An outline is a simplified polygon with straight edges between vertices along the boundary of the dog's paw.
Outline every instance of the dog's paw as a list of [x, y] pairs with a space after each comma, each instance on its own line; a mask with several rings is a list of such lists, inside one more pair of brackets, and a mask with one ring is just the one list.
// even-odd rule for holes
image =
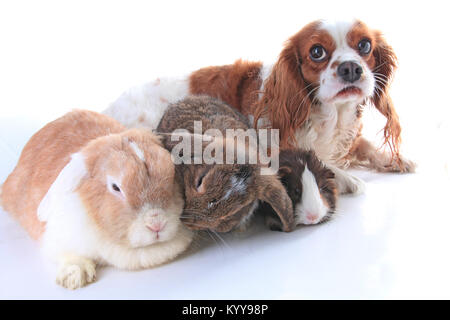
[[350, 194], [359, 195], [365, 193], [366, 187], [366, 185], [364, 181], [359, 178], [349, 174], [344, 175], [346, 176], [342, 176], [336, 179], [337, 181], [338, 190], [340, 194]]
[[65, 288], [73, 290], [80, 288], [94, 281], [95, 281], [96, 275], [95, 264], [90, 260], [82, 258], [77, 259], [71, 259], [61, 265], [57, 274], [56, 283], [60, 285]]
[[382, 172], [403, 173], [414, 173], [416, 168], [416, 164], [412, 161], [402, 157], [401, 157], [393, 161], [390, 161], [375, 168], [377, 171]]
[[414, 173], [416, 169], [417, 165], [412, 161], [400, 156], [399, 160], [396, 162], [395, 163], [395, 168], [397, 171], [395, 172], [404, 173]]

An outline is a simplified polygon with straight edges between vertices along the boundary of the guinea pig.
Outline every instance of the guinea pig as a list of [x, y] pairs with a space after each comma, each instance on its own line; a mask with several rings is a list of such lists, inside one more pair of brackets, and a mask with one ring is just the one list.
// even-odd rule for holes
[[[233, 161], [224, 163], [200, 161], [200, 163], [183, 163], [176, 166], [177, 175], [184, 190], [185, 206], [182, 216], [183, 223], [190, 228], [196, 230], [212, 230], [220, 232], [226, 232], [236, 229], [243, 230], [257, 207], [260, 200], [269, 204], [280, 219], [283, 231], [292, 231], [295, 226], [291, 200], [276, 174], [261, 174], [263, 165], [257, 163], [252, 165], [249, 161], [241, 164], [237, 162], [238, 152], [234, 155]], [[226, 129], [239, 129], [246, 130], [251, 127], [247, 118], [220, 100], [206, 96], [191, 96], [168, 106], [157, 128], [157, 134], [163, 134], [165, 146], [172, 152], [178, 142], [173, 143], [171, 134], [178, 129], [184, 129], [195, 138], [196, 134], [193, 121], [199, 121], [202, 125], [200, 137], [209, 130], [217, 130], [221, 133], [226, 133]], [[234, 149], [234, 142], [238, 143], [237, 150], [250, 151], [252, 147], [246, 143], [227, 138], [209, 135], [211, 142], [201, 144], [201, 151], [222, 149], [226, 153], [227, 142], [231, 142]]]
[[[299, 149], [290, 149], [286, 150], [282, 150], [279, 155], [279, 165], [278, 174], [291, 200], [294, 211], [296, 225], [306, 225], [322, 223], [329, 220], [335, 211], [337, 198], [337, 187], [333, 171], [326, 167], [315, 155], [313, 151], [307, 151]], [[264, 214], [266, 219], [266, 223], [271, 230], [281, 230], [281, 223], [272, 209], [268, 204], [262, 203], [258, 210], [258, 214]]]
[[127, 129], [112, 118], [94, 112], [75, 110], [48, 124], [32, 136], [24, 148], [17, 165], [4, 183], [1, 198], [4, 209], [20, 222], [33, 239], [38, 240], [45, 254], [58, 262], [57, 283], [66, 288], [75, 289], [94, 281], [96, 273], [96, 265], [110, 265], [126, 269], [137, 269], [155, 266], [172, 259], [185, 250], [191, 242], [193, 233], [181, 223], [180, 218], [184, 204], [180, 188], [175, 179], [175, 169], [168, 151], [163, 147], [159, 138], [147, 129]]

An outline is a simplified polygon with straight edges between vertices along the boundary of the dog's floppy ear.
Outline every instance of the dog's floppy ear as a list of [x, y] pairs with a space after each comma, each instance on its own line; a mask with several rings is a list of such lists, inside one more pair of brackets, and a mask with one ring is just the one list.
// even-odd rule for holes
[[397, 67], [397, 58], [391, 46], [387, 44], [382, 35], [378, 30], [375, 34], [375, 44], [373, 53], [376, 63], [373, 71], [376, 81], [376, 87], [375, 92], [372, 98], [372, 102], [379, 112], [385, 116], [387, 120], [384, 130], [384, 144], [388, 145], [392, 153], [392, 155], [398, 157], [399, 151], [401, 127], [399, 122], [399, 118], [389, 95], [389, 86], [393, 76], [394, 72]]
[[53, 183], [40, 203], [37, 211], [38, 219], [41, 221], [47, 221], [53, 212], [61, 210], [70, 205], [67, 201], [66, 195], [73, 192], [78, 186], [83, 178], [87, 175], [87, 171], [84, 158], [81, 153], [72, 154], [71, 159], [65, 167], [61, 171]]
[[311, 102], [307, 88], [301, 72], [301, 60], [295, 44], [297, 35], [288, 41], [280, 55], [278, 60], [274, 66], [270, 75], [264, 83], [264, 91], [261, 98], [254, 107], [253, 112], [255, 117], [254, 124], [255, 128], [257, 122], [260, 117], [266, 117], [272, 125], [272, 127], [280, 130], [280, 148], [294, 147], [295, 143], [295, 130], [303, 125], [309, 115], [311, 107]]
[[258, 197], [261, 200], [269, 204], [275, 212], [281, 221], [283, 227], [283, 231], [288, 232], [292, 231], [295, 227], [295, 222], [293, 209], [292, 205], [292, 201], [288, 195], [283, 185], [275, 175], [261, 175], [259, 178], [258, 184], [260, 187]]

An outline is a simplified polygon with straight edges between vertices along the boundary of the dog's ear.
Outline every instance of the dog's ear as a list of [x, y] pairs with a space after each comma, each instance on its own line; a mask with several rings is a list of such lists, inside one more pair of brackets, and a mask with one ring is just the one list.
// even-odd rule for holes
[[273, 67], [272, 72], [263, 84], [264, 90], [261, 98], [254, 107], [253, 112], [255, 117], [254, 124], [255, 128], [259, 118], [264, 117], [268, 119], [272, 125], [272, 127], [280, 130], [280, 145], [282, 149], [295, 146], [295, 130], [303, 125], [309, 115], [311, 107], [311, 102], [301, 70], [301, 60], [300, 55], [296, 46], [294, 37], [287, 42], [276, 63]]
[[401, 131], [401, 127], [399, 122], [399, 118], [389, 95], [389, 86], [397, 66], [397, 58], [391, 46], [387, 44], [382, 35], [378, 30], [375, 34], [375, 44], [373, 53], [376, 63], [373, 71], [376, 81], [376, 87], [375, 92], [372, 98], [372, 102], [379, 112], [385, 116], [387, 120], [384, 130], [384, 144], [388, 145], [394, 157], [398, 158], [401, 139], [400, 135]]

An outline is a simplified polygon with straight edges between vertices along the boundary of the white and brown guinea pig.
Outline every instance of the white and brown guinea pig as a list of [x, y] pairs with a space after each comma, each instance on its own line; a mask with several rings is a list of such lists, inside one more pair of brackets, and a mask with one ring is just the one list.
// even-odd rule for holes
[[[313, 151], [307, 151], [298, 149], [288, 149], [280, 151], [279, 160], [279, 167], [278, 174], [291, 200], [294, 209], [295, 221], [297, 225], [308, 225], [322, 223], [329, 220], [335, 211], [338, 192], [334, 174], [331, 170], [324, 165], [315, 155]], [[266, 224], [273, 230], [281, 231], [281, 223], [277, 216], [269, 205], [263, 203], [259, 209], [259, 213], [264, 213], [266, 220]]]
[[154, 134], [144, 129], [127, 129], [112, 118], [91, 111], [74, 111], [48, 124], [35, 134], [24, 147], [17, 166], [4, 183], [1, 198], [4, 209], [12, 214], [28, 232], [32, 238], [39, 240], [44, 252], [58, 262], [57, 283], [73, 290], [95, 280], [95, 264], [107, 264], [126, 269], [137, 269], [155, 266], [172, 259], [187, 248], [192, 239], [192, 233], [179, 222], [184, 203], [179, 187], [175, 182], [175, 170], [169, 153]]

